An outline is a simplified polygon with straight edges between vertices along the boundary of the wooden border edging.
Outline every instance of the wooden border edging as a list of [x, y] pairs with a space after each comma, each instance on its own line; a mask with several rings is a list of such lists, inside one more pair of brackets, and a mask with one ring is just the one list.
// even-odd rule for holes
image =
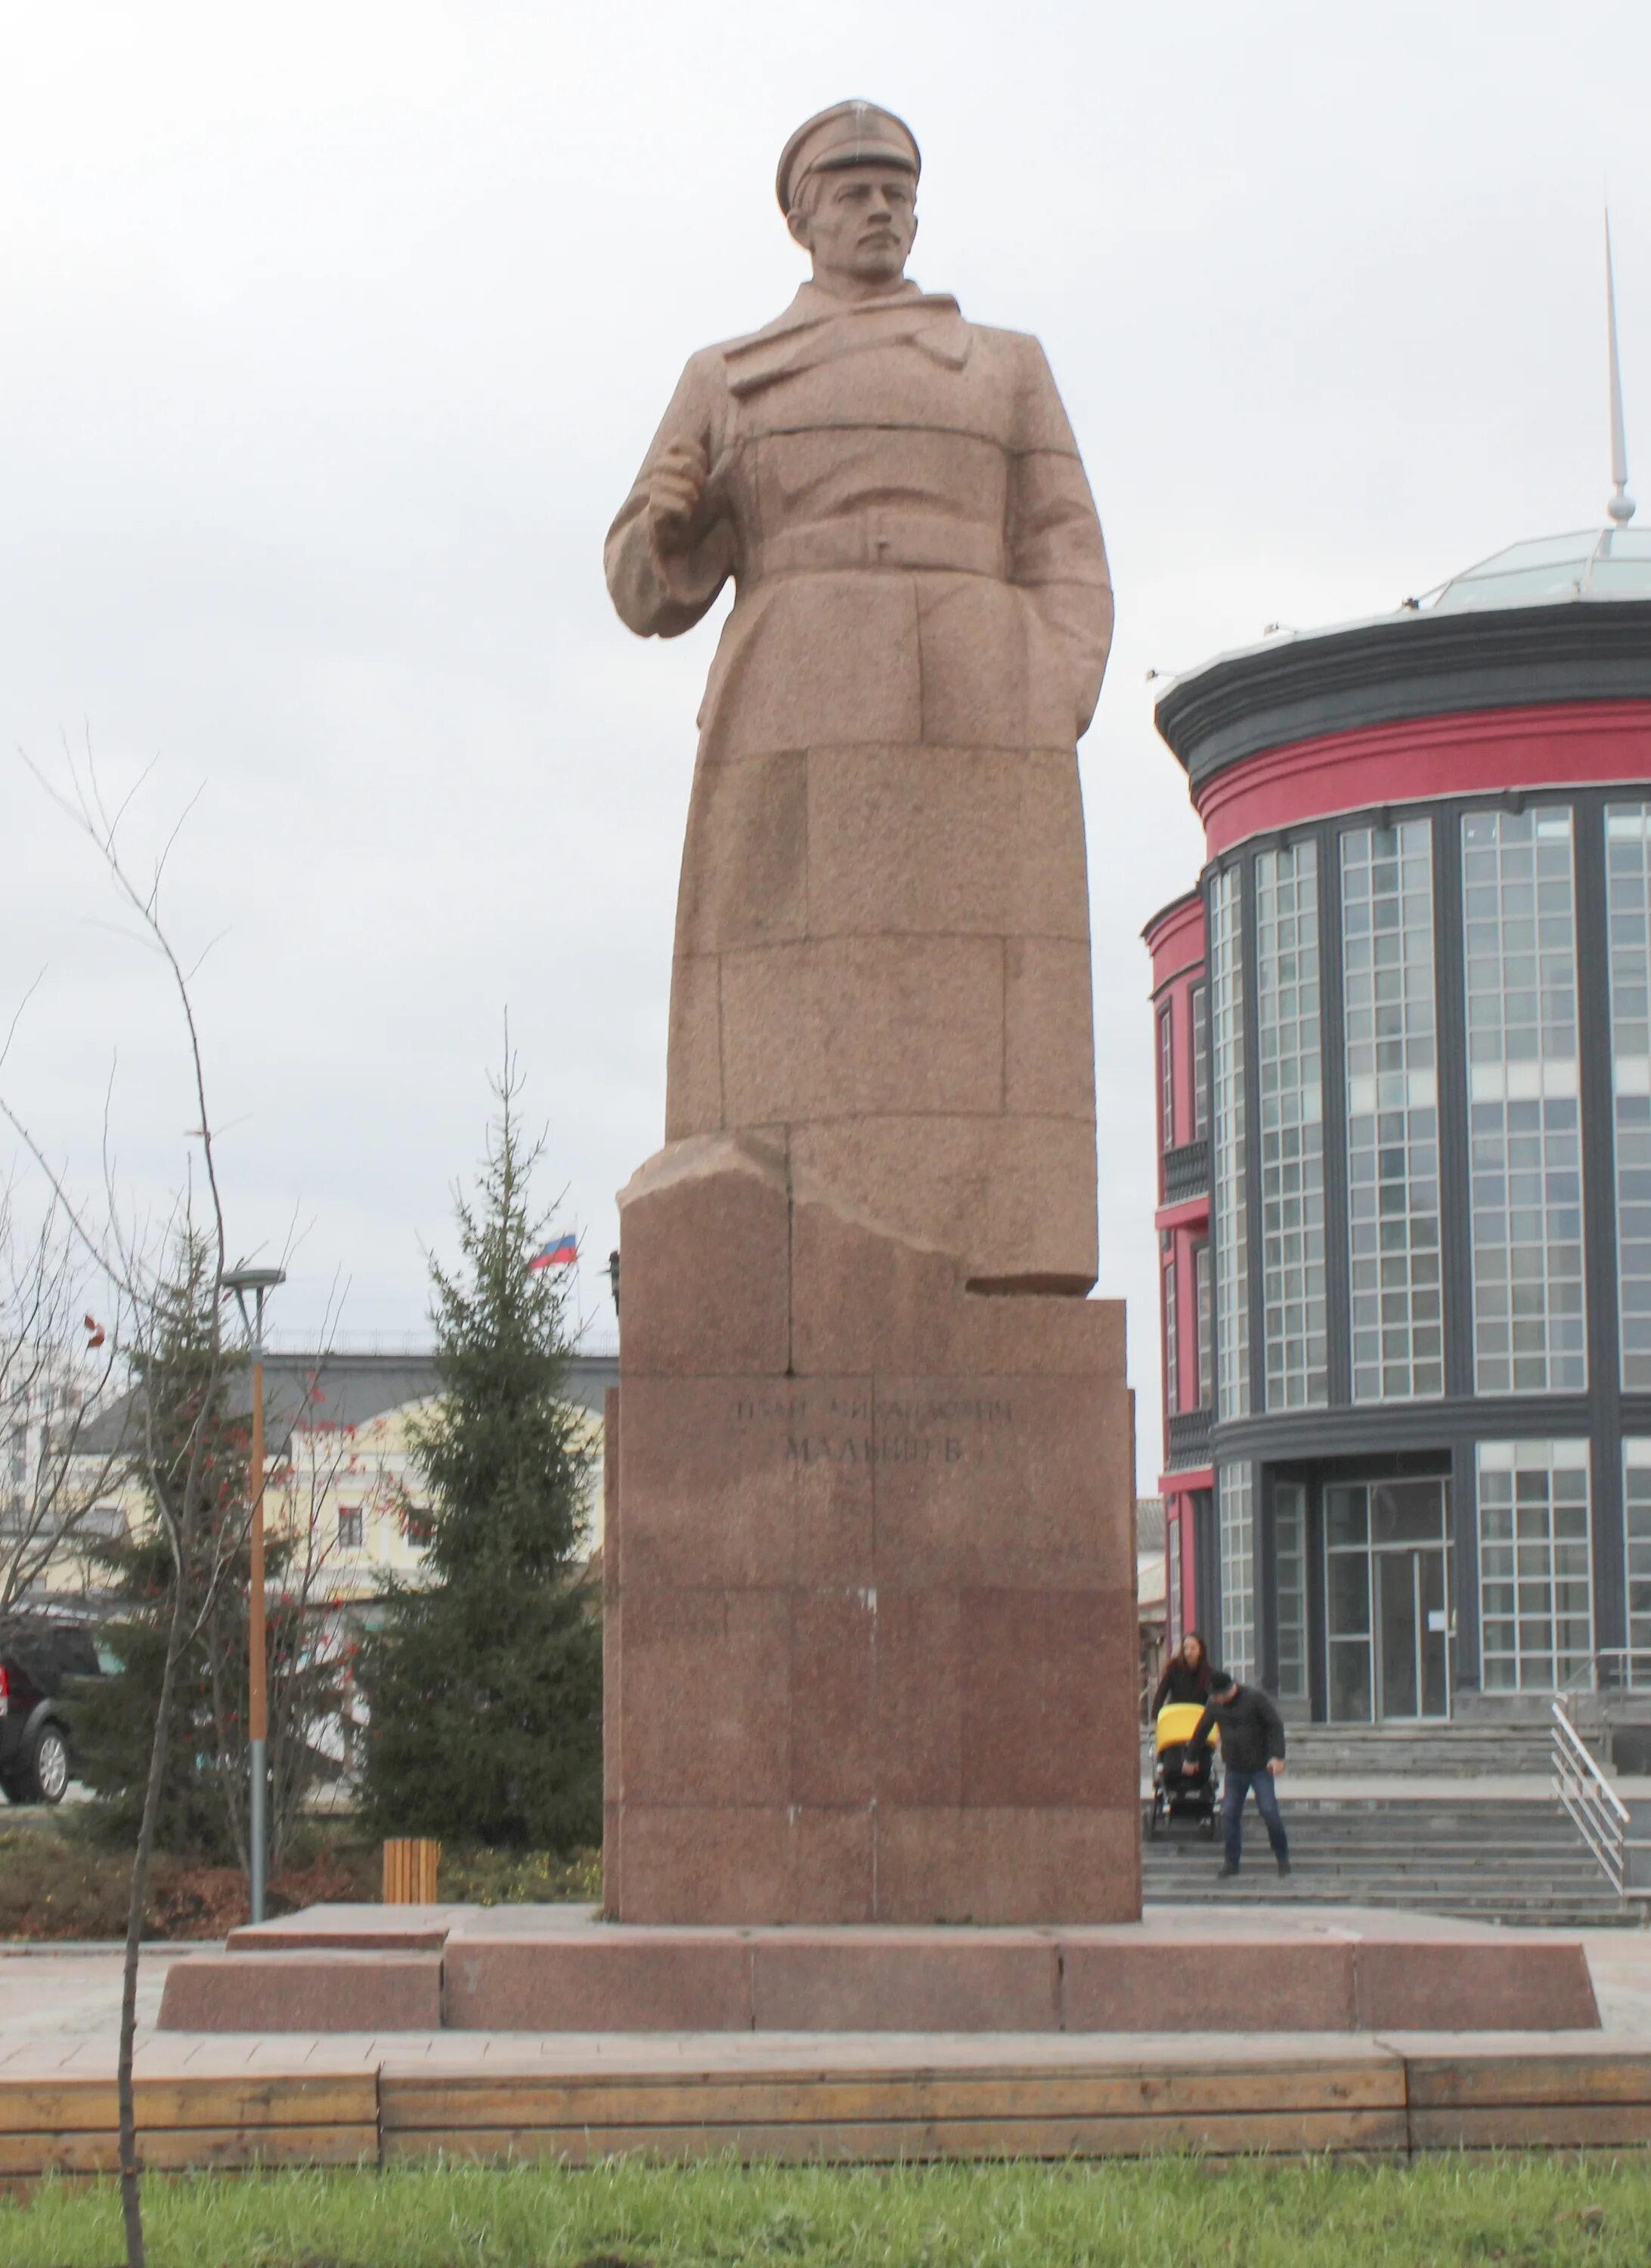
[[[1408, 2159], [1445, 2149], [1640, 2147], [1651, 2145], [1651, 2051], [1403, 2052], [1376, 2045], [1275, 2058], [1156, 2062], [1141, 2054], [1085, 2065], [895, 2069], [564, 2073], [527, 2068], [445, 2072], [382, 2058], [374, 2067], [343, 2073], [138, 2078], [140, 2152], [151, 2170], [389, 2164], [454, 2154], [488, 2161], [545, 2158], [579, 2165], [626, 2151], [678, 2160], [730, 2150], [748, 2160], [878, 2163], [943, 2159], [1142, 2156], [1182, 2149], [1212, 2156], [1344, 2153]], [[50, 2170], [79, 2176], [112, 2173], [117, 2165], [115, 2092], [107, 2079], [0, 2077], [0, 2184], [29, 2181]]]

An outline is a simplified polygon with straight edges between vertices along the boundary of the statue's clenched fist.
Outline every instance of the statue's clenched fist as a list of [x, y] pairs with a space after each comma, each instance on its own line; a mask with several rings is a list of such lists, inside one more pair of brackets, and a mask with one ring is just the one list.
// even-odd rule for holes
[[648, 514], [653, 539], [662, 554], [682, 549], [687, 543], [689, 528], [704, 491], [709, 469], [706, 453], [697, 443], [675, 444], [665, 452], [649, 476]]

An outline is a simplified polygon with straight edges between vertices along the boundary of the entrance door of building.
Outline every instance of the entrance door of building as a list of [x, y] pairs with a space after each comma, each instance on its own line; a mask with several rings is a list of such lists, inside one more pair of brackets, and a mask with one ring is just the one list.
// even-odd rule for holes
[[1382, 1720], [1445, 1718], [1449, 1714], [1448, 1587], [1445, 1547], [1441, 1545], [1376, 1549], [1372, 1555], [1377, 1579], [1377, 1714]]
[[1448, 1718], [1451, 1703], [1448, 1481], [1442, 1476], [1376, 1481], [1328, 1481], [1323, 1488], [1328, 1712], [1332, 1720], [1357, 1722], [1427, 1720]]

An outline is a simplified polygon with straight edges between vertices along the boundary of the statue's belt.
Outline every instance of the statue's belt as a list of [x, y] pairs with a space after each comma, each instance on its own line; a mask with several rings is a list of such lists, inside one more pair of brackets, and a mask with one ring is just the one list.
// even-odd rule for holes
[[903, 514], [869, 510], [814, 521], [766, 536], [752, 548], [741, 565], [741, 581], [760, 580], [777, 576], [843, 570], [947, 571], [1002, 579], [1006, 578], [1002, 532], [977, 522], [952, 520], [934, 514]]

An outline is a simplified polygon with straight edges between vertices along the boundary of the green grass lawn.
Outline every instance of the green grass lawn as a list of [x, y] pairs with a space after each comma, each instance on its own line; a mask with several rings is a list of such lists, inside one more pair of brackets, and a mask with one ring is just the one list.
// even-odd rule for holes
[[[1131, 2268], [1434, 2268], [1438, 2264], [1591, 2263], [1591, 2268], [1643, 2268], [1651, 2258], [1651, 2158], [1522, 2155], [1431, 2159], [1412, 2167], [1251, 2161], [1224, 2168], [1181, 2158], [1140, 2164], [960, 2166], [895, 2170], [743, 2168], [724, 2160], [676, 2170], [630, 2161], [582, 2172], [527, 2167], [153, 2180], [147, 2190], [151, 2268], [713, 2268], [765, 2263], [881, 2268], [1045, 2268], [1045, 2263]], [[114, 2268], [123, 2257], [114, 2189], [45, 2184], [25, 2204], [0, 2204], [0, 2260], [6, 2268]]]

